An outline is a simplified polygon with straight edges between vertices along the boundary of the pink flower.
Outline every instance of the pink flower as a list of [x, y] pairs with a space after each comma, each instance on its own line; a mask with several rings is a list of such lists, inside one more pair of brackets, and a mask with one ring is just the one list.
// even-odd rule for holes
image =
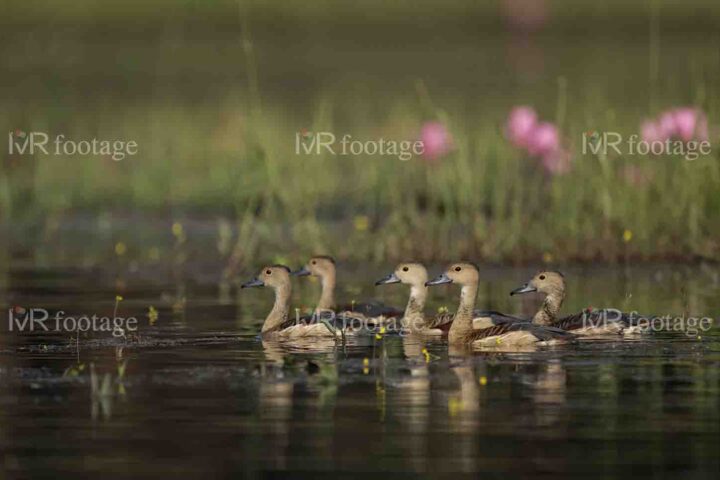
[[689, 108], [679, 108], [673, 112], [673, 116], [675, 124], [676, 134], [680, 139], [686, 142], [689, 141], [694, 137], [698, 119], [697, 112], [695, 109]]
[[667, 111], [660, 116], [658, 125], [659, 127], [659, 132], [662, 140], [674, 137], [677, 131], [676, 126], [675, 119], [672, 111]]
[[693, 140], [707, 140], [708, 136], [708, 125], [707, 118], [701, 110], [691, 107], [680, 107], [663, 112], [656, 122], [647, 119], [641, 126], [641, 133], [644, 140], [649, 142], [658, 141], [664, 141], [668, 139], [677, 139], [687, 142]]
[[571, 158], [570, 153], [559, 147], [558, 149], [550, 151], [542, 155], [541, 164], [547, 172], [553, 175], [561, 175], [570, 171], [571, 163]]
[[452, 150], [452, 138], [449, 132], [441, 122], [432, 121], [424, 123], [421, 128], [420, 139], [424, 146], [424, 156], [431, 160], [444, 156]]
[[524, 106], [520, 106], [512, 109], [508, 117], [506, 128], [506, 135], [513, 145], [520, 148], [528, 147], [530, 137], [537, 123], [537, 113], [530, 107]]
[[531, 132], [528, 141], [527, 149], [530, 155], [535, 156], [541, 156], [550, 155], [559, 152], [560, 148], [560, 138], [558, 130], [556, 126], [548, 122], [542, 122], [536, 126]]
[[528, 155], [539, 160], [540, 165], [550, 174], [557, 175], [566, 173], [570, 170], [571, 162], [571, 154], [563, 148], [560, 133], [556, 125], [549, 122], [538, 122], [538, 116], [533, 108], [525, 106], [520, 106], [512, 109], [506, 123], [506, 135], [509, 141], [516, 147], [526, 151]]
[[676, 135], [682, 140], [686, 142], [695, 139], [702, 141], [707, 140], [708, 134], [708, 128], [707, 119], [704, 113], [698, 109], [687, 107], [679, 108], [674, 111], [674, 116], [676, 127]]
[[646, 120], [641, 127], [641, 136], [644, 141], [651, 143], [657, 141], [663, 141], [662, 133], [658, 124], [650, 120]]

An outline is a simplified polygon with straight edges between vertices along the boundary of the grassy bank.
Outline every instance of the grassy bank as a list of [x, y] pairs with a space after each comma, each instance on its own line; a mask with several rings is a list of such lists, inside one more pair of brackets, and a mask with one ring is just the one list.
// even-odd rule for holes
[[[192, 111], [176, 112], [155, 108], [147, 112], [149, 129], [134, 139], [147, 149], [137, 158], [129, 157], [119, 162], [98, 158], [37, 156], [16, 164], [2, 175], [2, 205], [7, 219], [84, 210], [155, 210], [178, 216], [190, 212], [237, 216], [240, 235], [239, 247], [245, 258], [272, 252], [331, 252], [354, 260], [416, 258], [437, 260], [464, 257], [492, 260], [605, 260], [700, 256], [718, 258], [720, 169], [717, 154], [691, 162], [678, 157], [582, 155], [580, 142], [574, 142], [572, 170], [564, 175], [550, 176], [536, 162], [509, 146], [502, 133], [502, 117], [464, 123], [449, 112], [437, 113], [447, 119], [456, 149], [445, 157], [430, 162], [422, 157], [403, 162], [392, 156], [297, 155], [294, 150], [296, 129], [283, 123], [283, 114], [265, 111], [228, 127]], [[353, 130], [353, 139], [414, 138], [423, 118], [408, 102], [376, 129]], [[314, 131], [344, 132], [327, 118], [329, 109], [318, 108], [308, 128]], [[586, 124], [567, 114], [567, 138], [580, 139]], [[68, 133], [72, 137], [127, 138], [109, 129]], [[592, 124], [603, 130], [605, 112], [600, 111]], [[154, 130], [154, 125], [173, 123], [174, 131]], [[621, 130], [626, 136], [636, 132], [631, 122]], [[32, 184], [16, 180], [32, 176]]]
[[[672, 22], [680, 2], [660, 2], [662, 9], [608, 7], [637, 30], [616, 35], [600, 31], [585, 39], [568, 32], [582, 15], [609, 20], [608, 12], [570, 10], [555, 14], [545, 30], [521, 35], [505, 30], [496, 10], [472, 10], [497, 30], [455, 38], [451, 21], [439, 33], [402, 24], [396, 5], [388, 14], [394, 34], [407, 40], [403, 45], [372, 45], [331, 28], [333, 7], [283, 11], [295, 30], [286, 37], [271, 29], [272, 8], [243, 3], [248, 19], [227, 17], [238, 5], [222, 2], [183, 8], [167, 19], [129, 8], [111, 15], [90, 9], [57, 17], [53, 22], [69, 22], [78, 29], [46, 30], [40, 10], [28, 9], [29, 32], [11, 31], [3, 50], [6, 96], [0, 124], [5, 130], [40, 131], [73, 139], [95, 138], [138, 142], [139, 153], [117, 162], [104, 155], [4, 155], [0, 177], [0, 213], [5, 222], [40, 222], [79, 212], [128, 211], [161, 212], [170, 218], [193, 214], [234, 218], [235, 262], [327, 251], [347, 259], [380, 261], [413, 258], [439, 261], [461, 257], [507, 262], [720, 258], [720, 162], [716, 145], [711, 155], [691, 162], [679, 157], [582, 153], [582, 133], [591, 130], [636, 134], [643, 120], [679, 104], [702, 108], [716, 129], [720, 114], [718, 33], [695, 34]], [[423, 123], [443, 121], [453, 137], [453, 151], [433, 161], [419, 156], [404, 162], [391, 155], [297, 154], [296, 135], [302, 129], [365, 140], [416, 141]], [[509, 144], [502, 129], [509, 109], [518, 104], [533, 105], [544, 119], [557, 123], [573, 160], [568, 174], [553, 175]], [[124, 17], [146, 19], [151, 28], [135, 37], [117, 28], [102, 36], [89, 18], [122, 23]], [[697, 2], [685, 13], [718, 18], [706, 3]], [[457, 20], [468, 8], [464, 2], [455, 2], [444, 14]], [[191, 19], [194, 7], [216, 12], [205, 20]], [[369, 27], [383, 23], [371, 15], [359, 22]], [[427, 6], [423, 2], [412, 15], [420, 15]], [[717, 130], [711, 129], [711, 141], [718, 142]]]

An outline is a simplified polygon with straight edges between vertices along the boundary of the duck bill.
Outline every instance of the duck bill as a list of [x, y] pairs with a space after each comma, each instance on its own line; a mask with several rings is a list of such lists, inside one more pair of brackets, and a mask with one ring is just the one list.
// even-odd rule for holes
[[401, 281], [397, 276], [395, 273], [392, 273], [375, 282], [375, 286], [391, 284], [400, 283]]
[[299, 277], [312, 275], [311, 274], [311, 272], [304, 266], [298, 270], [291, 272], [291, 276], [295, 276]]
[[257, 278], [255, 278], [243, 284], [242, 283], [241, 288], [264, 287], [265, 285], [263, 281]]
[[534, 287], [529, 284], [526, 284], [522, 286], [511, 291], [510, 294], [511, 296], [521, 294], [536, 292], [537, 288]]
[[425, 283], [425, 286], [431, 286], [444, 284], [448, 284], [453, 282], [453, 280], [449, 278], [447, 274], [444, 273]]

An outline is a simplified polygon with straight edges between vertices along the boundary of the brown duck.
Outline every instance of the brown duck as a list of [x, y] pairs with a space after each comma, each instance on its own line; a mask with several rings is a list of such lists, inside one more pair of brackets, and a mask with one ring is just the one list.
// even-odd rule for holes
[[320, 278], [321, 284], [321, 295], [314, 312], [319, 313], [336, 312], [337, 316], [350, 316], [357, 318], [364, 319], [367, 324], [377, 325], [384, 324], [399, 318], [403, 313], [399, 310], [385, 306], [378, 302], [362, 303], [355, 303], [348, 305], [338, 306], [335, 300], [336, 272], [336, 262], [332, 257], [323, 255], [314, 256], [299, 270], [292, 272], [292, 276], [314, 276]]
[[410, 295], [404, 312], [402, 316], [401, 323], [404, 330], [414, 334], [431, 335], [440, 335], [447, 333], [455, 315], [447, 313], [441, 314], [431, 317], [425, 315], [424, 310], [427, 294], [427, 288], [428, 274], [426, 269], [422, 264], [413, 262], [399, 264], [394, 272], [377, 281], [374, 285], [382, 285], [402, 283], [410, 286]]
[[345, 319], [332, 317], [328, 319], [317, 315], [301, 317], [290, 315], [290, 302], [292, 289], [290, 276], [291, 272], [289, 268], [283, 265], [272, 265], [264, 267], [256, 277], [242, 285], [241, 288], [260, 287], [269, 287], [273, 289], [275, 294], [275, 303], [264, 321], [261, 331], [262, 337], [270, 337], [278, 339], [288, 339], [319, 336], [340, 338], [344, 334], [353, 334], [355, 330], [345, 328]]
[[558, 315], [566, 296], [566, 287], [564, 275], [556, 271], [541, 271], [524, 285], [512, 291], [510, 295], [524, 294], [534, 292], [543, 293], [545, 297], [540, 307], [532, 319], [533, 324], [554, 327], [580, 335], [598, 335], [632, 333], [638, 317], [611, 309], [594, 310], [588, 309], [560, 318]]
[[541, 326], [496, 312], [490, 311], [483, 313], [492, 321], [493, 326], [481, 329], [473, 329], [474, 308], [477, 295], [479, 279], [479, 268], [473, 264], [465, 262], [453, 264], [442, 274], [430, 281], [425, 285], [436, 285], [452, 283], [457, 284], [461, 287], [460, 303], [455, 318], [449, 331], [448, 339], [451, 344], [462, 344], [476, 346], [496, 346], [500, 345], [513, 346], [531, 345], [540, 342], [563, 342], [572, 340], [574, 336], [558, 328]]
[[[422, 264], [415, 262], [406, 262], [398, 265], [394, 272], [377, 281], [375, 285], [383, 285], [399, 283], [410, 285], [410, 295], [401, 321], [403, 329], [411, 333], [426, 335], [440, 335], [447, 334], [455, 317], [454, 313], [449, 312], [439, 313], [433, 316], [426, 316], [424, 311], [428, 288], [426, 284], [428, 280], [427, 270]], [[496, 312], [486, 312], [479, 310], [473, 310], [473, 328], [480, 329], [492, 326], [499, 322], [508, 321], [521, 321], [517, 318], [503, 315]]]

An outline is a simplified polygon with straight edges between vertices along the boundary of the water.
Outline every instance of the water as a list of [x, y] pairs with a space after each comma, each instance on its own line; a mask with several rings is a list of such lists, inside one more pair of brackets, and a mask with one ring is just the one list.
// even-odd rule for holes
[[[211, 271], [152, 276], [98, 269], [36, 268], [17, 258], [5, 266], [2, 297], [9, 304], [41, 307], [53, 312], [112, 314], [117, 292], [124, 294], [117, 314], [139, 318], [138, 337], [117, 340], [108, 334], [77, 339], [71, 334], [8, 332], [4, 319], [0, 363], [0, 443], [6, 476], [93, 473], [124, 475], [139, 478], [160, 475], [187, 476], [242, 473], [270, 476], [275, 471], [311, 478], [351, 473], [393, 472], [407, 479], [433, 474], [495, 474], [610, 477], [665, 474], [694, 478], [716, 476], [720, 466], [717, 454], [720, 443], [720, 335], [714, 330], [692, 338], [682, 334], [661, 334], [639, 339], [613, 339], [521, 352], [477, 352], [469, 356], [451, 353], [443, 340], [423, 344], [395, 335], [350, 346], [292, 350], [260, 341], [256, 334], [272, 298], [269, 291], [220, 289]], [[570, 294], [566, 312], [596, 303], [680, 313], [686, 304], [693, 313], [710, 315], [718, 309], [716, 270], [696, 267], [657, 266], [640, 268], [569, 268]], [[532, 273], [532, 269], [484, 268], [479, 303], [517, 313], [521, 306], [506, 293]], [[401, 306], [407, 291], [400, 285], [374, 289], [372, 282], [388, 272], [381, 268], [343, 268], [343, 299], [376, 297]], [[457, 291], [451, 287], [435, 290], [430, 308], [454, 305]], [[298, 303], [311, 304], [318, 286], [305, 280], [295, 295]], [[159, 310], [159, 320], [151, 327], [145, 313], [151, 304]], [[91, 363], [98, 381], [93, 394]]]

